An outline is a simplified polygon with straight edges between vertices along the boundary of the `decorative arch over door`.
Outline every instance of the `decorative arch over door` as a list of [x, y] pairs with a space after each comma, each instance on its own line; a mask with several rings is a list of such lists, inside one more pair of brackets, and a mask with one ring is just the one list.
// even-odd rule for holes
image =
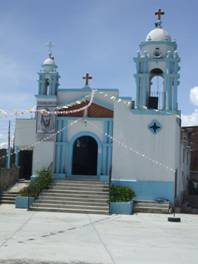
[[97, 175], [98, 161], [98, 144], [96, 140], [92, 136], [88, 135], [84, 135], [80, 136], [75, 140], [73, 144], [72, 165], [72, 175]]

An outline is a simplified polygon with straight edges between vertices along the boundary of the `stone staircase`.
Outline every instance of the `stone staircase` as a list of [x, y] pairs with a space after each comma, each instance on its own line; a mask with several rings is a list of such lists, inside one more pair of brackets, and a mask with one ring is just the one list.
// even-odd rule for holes
[[109, 196], [109, 188], [108, 184], [105, 184], [99, 181], [93, 180], [95, 181], [83, 180], [62, 180], [53, 182], [49, 189], [45, 190], [39, 195], [38, 199], [34, 202], [30, 208], [30, 210], [39, 211], [64, 212], [79, 213], [102, 214], [109, 214], [109, 202], [108, 204]]
[[16, 197], [18, 194], [20, 190], [21, 189], [27, 185], [28, 185], [30, 181], [28, 180], [23, 179], [19, 179], [14, 186], [13, 186], [8, 190], [1, 193], [0, 194], [0, 204], [15, 204], [15, 201]]
[[134, 204], [134, 212], [137, 213], [141, 212], [142, 213], [153, 213], [168, 214], [169, 212], [169, 206], [170, 206], [169, 202], [165, 202], [147, 201], [135, 201]]
[[0, 204], [15, 204], [16, 194], [17, 196], [18, 192], [4, 192], [0, 194]]

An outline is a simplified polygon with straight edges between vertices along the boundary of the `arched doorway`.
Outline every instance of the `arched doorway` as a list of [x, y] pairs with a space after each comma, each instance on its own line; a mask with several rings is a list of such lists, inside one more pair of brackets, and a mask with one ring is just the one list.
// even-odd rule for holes
[[96, 141], [93, 137], [89, 136], [81, 136], [74, 141], [73, 147], [72, 168], [72, 174], [75, 175], [97, 175], [97, 169], [98, 149], [98, 145]]

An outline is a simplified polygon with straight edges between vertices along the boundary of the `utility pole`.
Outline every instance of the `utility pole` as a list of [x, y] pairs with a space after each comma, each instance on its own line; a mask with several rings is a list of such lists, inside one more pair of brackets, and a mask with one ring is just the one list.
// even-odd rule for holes
[[9, 119], [8, 132], [8, 140], [7, 155], [7, 169], [10, 169], [11, 165], [11, 149], [10, 138], [10, 134], [11, 122]]

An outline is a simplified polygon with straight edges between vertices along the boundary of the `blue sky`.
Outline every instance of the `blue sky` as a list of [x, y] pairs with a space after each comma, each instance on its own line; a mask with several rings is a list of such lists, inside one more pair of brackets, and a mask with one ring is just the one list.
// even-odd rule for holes
[[[53, 52], [61, 77], [61, 88], [83, 87], [82, 75], [86, 72], [90, 72], [93, 76], [92, 87], [97, 88], [119, 88], [120, 94], [135, 97], [135, 83], [134, 79], [135, 67], [133, 59], [137, 52], [139, 43], [144, 40], [147, 34], [154, 26], [155, 17], [154, 12], [161, 7], [166, 13], [163, 19], [163, 26], [178, 43], [178, 51], [181, 58], [181, 83], [179, 89], [179, 106], [187, 123], [190, 119], [186, 117], [194, 116], [194, 123], [198, 122], [198, 100], [191, 101], [189, 95], [192, 88], [198, 86], [197, 64], [198, 60], [198, 36], [196, 28], [198, 24], [198, 2], [194, 0], [183, 1], [179, 0], [65, 0], [16, 0], [0, 0], [0, 81], [1, 85], [0, 108], [7, 111], [22, 110], [30, 107], [35, 104], [34, 96], [37, 92], [37, 74], [40, 69], [42, 61], [47, 57], [48, 51], [46, 44], [50, 39], [55, 45]], [[6, 140], [8, 118], [0, 118], [0, 144]], [[195, 88], [194, 94], [198, 96], [198, 92]]]

